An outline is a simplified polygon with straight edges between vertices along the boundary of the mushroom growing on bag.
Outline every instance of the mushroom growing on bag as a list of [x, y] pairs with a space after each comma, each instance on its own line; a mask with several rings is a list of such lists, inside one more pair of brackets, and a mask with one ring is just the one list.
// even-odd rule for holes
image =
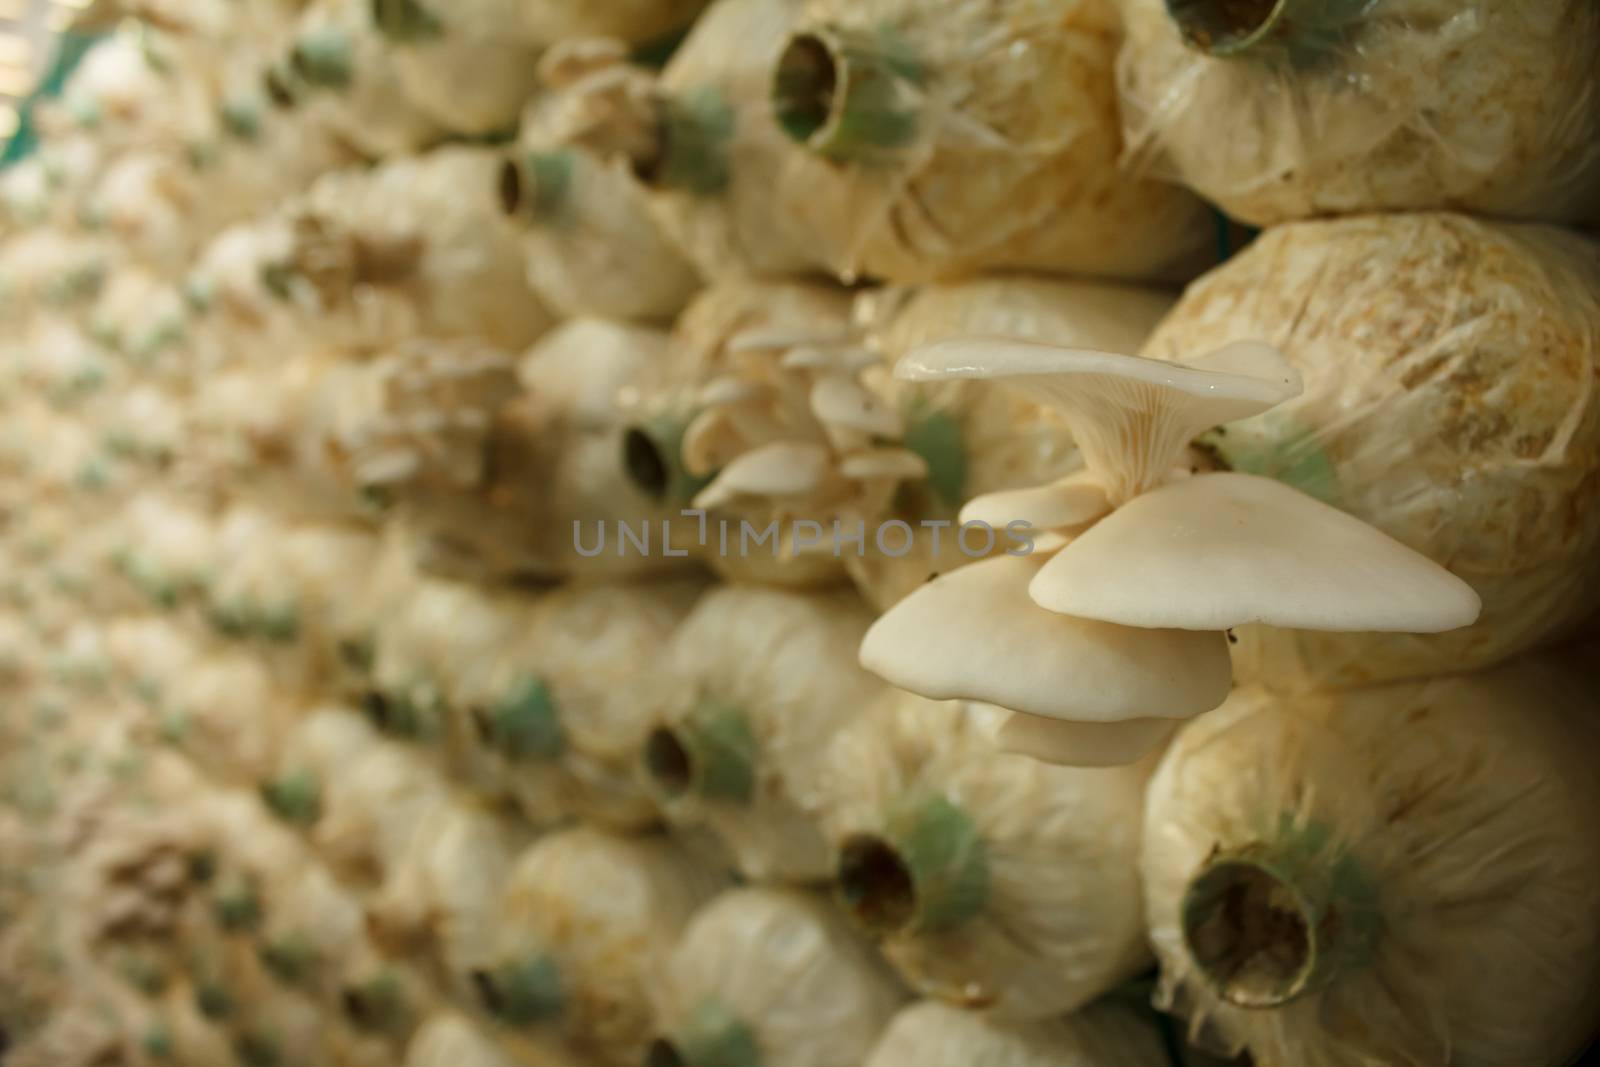
[[1566, 221], [1594, 220], [1600, 212], [1600, 104], [1589, 91], [1600, 48], [1600, 11], [1582, 0], [1507, 0], [1440, 7], [1426, 0], [1384, 0], [1345, 4], [1308, 0], [1238, 4], [1221, 0], [1123, 0], [1127, 35], [1118, 69], [1130, 151], [1137, 160], [1154, 160], [1230, 214], [1260, 226], [1319, 215], [1446, 208], [1490, 215]]
[[643, 740], [642, 756], [646, 779], [674, 825], [709, 828], [729, 847], [739, 872], [751, 879], [813, 881], [828, 877], [831, 856], [817, 821], [821, 782], [829, 762], [828, 745], [837, 730], [863, 713], [885, 687], [856, 664], [856, 651], [872, 617], [852, 593], [806, 595], [748, 586], [723, 586], [701, 599], [672, 640], [673, 680], [656, 728]]
[[1185, 462], [1191, 441], [1208, 428], [1267, 411], [1301, 394], [1300, 376], [1271, 345], [1242, 340], [1184, 364], [1024, 342], [975, 338], [940, 342], [902, 358], [896, 374], [912, 380], [1004, 378], [1061, 412], [1086, 460], [1084, 470], [1044, 486], [984, 495], [963, 507], [961, 522], [1027, 530], [1027, 544], [940, 577], [900, 602], [876, 623], [861, 646], [861, 662], [893, 684], [935, 699], [969, 699], [995, 704], [1014, 712], [1000, 733], [1005, 747], [1056, 762], [1099, 765], [1135, 762], [1186, 719], [1221, 704], [1232, 684], [1227, 631], [1250, 622], [1329, 631], [1441, 632], [1473, 623], [1481, 605], [1471, 587], [1432, 561], [1353, 517], [1276, 480], [1233, 472], [1198, 472]]
[[1121, 24], [1113, 0], [947, 0], [809, 0], [770, 68], [772, 119], [807, 154], [785, 157], [778, 200], [816, 244], [816, 257], [842, 278], [874, 277], [897, 282], [919, 282], [1006, 268], [1069, 272], [1099, 277], [1183, 279], [1215, 260], [1216, 223], [1207, 207], [1190, 192], [1131, 173], [1118, 165], [1122, 147], [1114, 67]]
[[647, 1061], [653, 1067], [854, 1067], [865, 1059], [906, 995], [875, 953], [823, 899], [801, 890], [751, 888], [726, 891], [695, 915], [679, 941], [656, 987], [658, 1030]]
[[[738, 519], [758, 528], [799, 518], [840, 530], [840, 562], [870, 602], [885, 609], [934, 575], [973, 558], [955, 520], [966, 496], [1032, 485], [1070, 473], [1081, 463], [1064, 423], [1042, 405], [966, 382], [902, 383], [888, 379], [888, 365], [911, 349], [939, 339], [981, 333], [1115, 350], [1140, 346], [1172, 302], [1164, 292], [1117, 285], [1015, 277], [861, 293], [856, 299], [852, 327], [833, 337], [822, 331], [747, 329], [726, 343], [735, 374], [702, 389], [703, 404], [685, 432], [681, 455], [689, 473], [712, 477], [694, 500], [719, 519]], [[749, 558], [718, 564], [731, 574], [794, 583], [823, 579], [832, 538], [823, 538], [812, 554], [792, 554], [765, 576]], [[860, 533], [860, 544], [844, 544], [842, 534]]]
[[1492, 671], [1332, 694], [1277, 696], [1249, 687], [1183, 731], [1152, 781], [1146, 813], [1143, 867], [1152, 940], [1163, 966], [1161, 1000], [1229, 1051], [1247, 1048], [1256, 1062], [1328, 1067], [1375, 1063], [1490, 1065], [1569, 1063], [1600, 1023], [1600, 840], [1594, 833], [1600, 790], [1592, 762], [1598, 722], [1591, 660], [1531, 658]]
[[1002, 1024], [946, 1005], [929, 1002], [917, 1003], [897, 1014], [865, 1063], [863, 1067], [1169, 1067], [1171, 1061], [1159, 1030], [1151, 1018], [1129, 1004], [1106, 1000], [1065, 1017], [1030, 1023]]
[[992, 737], [1006, 713], [982, 706], [935, 704], [909, 694], [894, 693], [842, 731], [828, 750], [822, 810], [835, 855], [835, 888], [846, 911], [880, 946], [908, 983], [920, 994], [999, 1019], [1041, 1019], [1072, 1011], [1135, 976], [1149, 961], [1139, 896], [1138, 859], [1143, 792], [1154, 760], [1123, 768], [1062, 768], [1002, 752]]
[[1144, 355], [1175, 359], [1247, 336], [1274, 343], [1304, 382], [1302, 394], [1270, 411], [1208, 433], [1198, 442], [1212, 465], [1279, 480], [1355, 516], [1439, 563], [1472, 585], [1484, 604], [1476, 624], [1440, 634], [1385, 636], [1249, 626], [1236, 631], [1235, 664], [1241, 681], [1259, 679], [1272, 685], [1355, 685], [1487, 667], [1524, 650], [1555, 642], [1600, 609], [1600, 513], [1592, 506], [1600, 479], [1600, 244], [1550, 227], [1498, 225], [1447, 214], [1388, 216], [1296, 224], [1268, 231], [1255, 246], [1192, 287], [1144, 348]]
[[493, 761], [493, 778], [514, 798], [524, 817], [538, 826], [575, 818], [628, 833], [641, 831], [659, 823], [659, 810], [639, 780], [639, 754], [655, 722], [653, 700], [670, 675], [670, 644], [702, 588], [697, 581], [673, 581], [622, 585], [576, 585], [551, 592], [534, 603], [518, 633], [461, 682], [451, 699]]
[[[807, 552], [788, 518], [825, 519], [808, 511], [809, 504], [836, 503], [834, 489], [852, 495], [820, 460], [819, 443], [827, 439], [812, 409], [812, 378], [831, 377], [825, 370], [784, 361], [780, 355], [791, 348], [846, 347], [852, 338], [849, 294], [830, 285], [739, 280], [716, 283], [697, 297], [676, 324], [666, 355], [628, 398], [626, 433], [616, 454], [631, 485], [683, 520], [673, 526], [673, 543], [731, 579], [806, 586], [836, 584], [844, 579], [843, 561], [833, 558], [821, 540]], [[755, 519], [772, 519], [746, 506], [768, 495], [784, 497], [766, 510], [784, 513], [772, 530]], [[722, 469], [743, 457], [745, 467], [728, 474], [712, 497], [705, 496]], [[865, 434], [850, 429], [855, 452], [873, 454]], [[779, 447], [776, 453], [759, 454], [765, 444]], [[849, 395], [859, 401], [863, 395], [845, 383]]]
[[652, 1032], [651, 992], [682, 929], [696, 909], [719, 888], [720, 877], [663, 837], [626, 838], [588, 829], [576, 829], [549, 836], [533, 846], [516, 862], [499, 905], [496, 951], [472, 975], [482, 1006], [505, 1027], [539, 1043], [557, 1042], [610, 1063], [637, 1064]]

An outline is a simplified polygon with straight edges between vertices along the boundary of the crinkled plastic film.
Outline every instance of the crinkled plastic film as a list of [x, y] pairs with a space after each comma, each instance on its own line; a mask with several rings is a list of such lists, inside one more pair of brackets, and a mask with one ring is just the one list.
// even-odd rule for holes
[[[699, 602], [673, 638], [671, 695], [658, 703], [661, 721], [678, 751], [658, 749], [663, 739], [653, 735], [644, 756], [668, 817], [679, 824], [708, 826], [727, 844], [741, 873], [753, 879], [813, 881], [827, 877], [832, 859], [817, 823], [820, 782], [828, 761], [828, 745], [837, 730], [865, 712], [884, 686], [857, 665], [857, 649], [872, 617], [852, 593], [803, 594], [751, 586], [727, 586], [712, 591]], [[660, 759], [681, 752], [688, 768]]]
[[[295, 46], [303, 42], [325, 42], [343, 55], [344, 84], [304, 85], [292, 74], [295, 109], [303, 111], [313, 123], [325, 125], [370, 159], [412, 153], [441, 137], [442, 131], [435, 121], [409, 104], [384, 40], [378, 33], [371, 16], [372, 0], [313, 0], [296, 25]], [[281, 62], [292, 67], [292, 60], [286, 58]]]
[[1480, 592], [1485, 608], [1476, 625], [1437, 635], [1330, 634], [1241, 628], [1234, 661], [1243, 678], [1353, 684], [1481, 667], [1554, 639], [1595, 612], [1600, 593], [1600, 306], [1600, 247], [1577, 235], [1539, 226], [1501, 226], [1450, 215], [1401, 215], [1294, 224], [1269, 231], [1251, 249], [1194, 285], [1146, 346], [1145, 355], [1182, 360], [1243, 339], [1276, 344], [1305, 378], [1304, 395], [1267, 413], [1201, 438], [1227, 467], [1274, 477], [1355, 515], [1450, 569]]
[[1106, 1000], [1060, 1019], [1022, 1024], [1003, 1024], [941, 1004], [923, 1001], [898, 1013], [864, 1067], [1169, 1067], [1170, 1060], [1154, 1021], [1129, 1004]]
[[[1600, 95], [1593, 76], [1600, 57], [1600, 11], [1586, 0], [1301, 0], [1281, 5], [1281, 22], [1270, 4], [1232, 5], [1235, 28], [1228, 25], [1230, 5], [1212, 0], [1123, 0], [1127, 33], [1119, 67], [1129, 157], [1188, 184], [1238, 218], [1260, 225], [1317, 215], [1438, 208], [1557, 221], [1593, 220], [1600, 209]], [[1189, 35], [1214, 53], [1186, 43], [1182, 19], [1191, 20]]]
[[[1231, 1051], [1247, 1046], [1258, 1062], [1337, 1067], [1378, 1062], [1426, 1065], [1568, 1062], [1600, 1018], [1595, 990], [1600, 928], [1600, 851], [1593, 830], [1600, 795], [1592, 765], [1596, 707], [1586, 665], [1561, 667], [1535, 659], [1486, 673], [1323, 696], [1275, 697], [1248, 687], [1182, 733], [1152, 782], [1148, 801], [1143, 863], [1152, 939], [1163, 966], [1161, 1001], [1191, 1018], [1191, 1029]], [[1333, 972], [1328, 984], [1275, 1007], [1239, 1008], [1221, 999], [1187, 948], [1179, 909], [1193, 877], [1207, 858], [1259, 845], [1299, 848], [1313, 871], [1347, 870], [1361, 887], [1354, 898], [1377, 916], [1370, 948]], [[1344, 914], [1337, 930], [1374, 929], [1357, 908]]]
[[1121, 146], [1114, 68], [1118, 30], [1116, 6], [1106, 0], [950, 0], [933, 5], [911, 0], [809, 0], [767, 91], [778, 120], [807, 150], [784, 157], [779, 198], [813, 236], [820, 262], [845, 278], [867, 276], [908, 283], [1003, 268], [1067, 271], [1122, 278], [1187, 277], [1214, 259], [1214, 225], [1205, 206], [1186, 191], [1131, 176], [1117, 167]]
[[[367, 264], [384, 269], [383, 285], [394, 274], [413, 291], [422, 332], [437, 336], [469, 336], [515, 353], [534, 341], [550, 324], [549, 315], [528, 287], [521, 245], [516, 230], [494, 202], [502, 165], [498, 154], [486, 148], [448, 147], [412, 158], [393, 161], [372, 170], [338, 172], [322, 178], [305, 197], [301, 210], [329, 227], [333, 255], [352, 257], [355, 269]], [[349, 281], [374, 283], [358, 275]]]
[[901, 987], [871, 948], [824, 899], [803, 891], [753, 887], [726, 892], [697, 914], [682, 937], [656, 987], [660, 1033], [668, 1041], [690, 1047], [713, 1042], [737, 1051], [725, 1061], [734, 1067], [849, 1067], [861, 1063], [905, 997]]
[[[654, 1024], [650, 993], [663, 979], [667, 956], [693, 912], [719, 888], [721, 877], [661, 837], [626, 838], [584, 828], [546, 837], [524, 854], [513, 869], [500, 905], [497, 967], [489, 971], [504, 1021], [570, 1040], [614, 1062], [640, 1063]], [[505, 968], [533, 968], [544, 960], [555, 980], [540, 1002], [520, 1005], [510, 996]]]
[[623, 831], [640, 831], [658, 822], [659, 814], [639, 779], [639, 760], [644, 741], [653, 723], [653, 699], [669, 670], [668, 648], [700, 589], [695, 581], [665, 581], [651, 584], [578, 586], [553, 592], [537, 602], [520, 637], [480, 676], [469, 680], [476, 714], [486, 715], [497, 742], [497, 772], [528, 818], [538, 824], [578, 817]]
[[553, 311], [565, 316], [592, 315], [615, 319], [657, 321], [672, 319], [701, 286], [698, 272], [654, 220], [646, 192], [626, 170], [582, 148], [543, 144], [535, 113], [508, 165], [517, 178], [515, 186], [503, 186], [504, 206], [522, 221], [529, 283]]
[[[898, 693], [870, 709], [829, 748], [822, 809], [836, 856], [867, 837], [888, 844], [910, 872], [915, 902], [906, 922], [881, 929], [884, 952], [921, 994], [998, 1019], [1041, 1019], [1076, 1009], [1132, 976], [1148, 962], [1137, 873], [1142, 793], [1154, 760], [1126, 768], [1086, 770], [1053, 766], [999, 751], [992, 735], [1006, 715], [998, 709], [930, 701]], [[836, 874], [848, 908], [870, 919], [893, 886], [841, 866]], [[970, 881], [967, 894], [950, 894], [949, 886]], [[932, 832], [934, 843], [910, 836]]]

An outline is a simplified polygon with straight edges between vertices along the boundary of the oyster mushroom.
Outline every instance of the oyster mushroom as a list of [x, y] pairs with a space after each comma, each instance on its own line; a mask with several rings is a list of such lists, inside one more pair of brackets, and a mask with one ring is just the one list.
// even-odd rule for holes
[[1191, 440], [1208, 427], [1257, 414], [1299, 394], [1300, 378], [1272, 347], [1254, 342], [1236, 343], [1186, 365], [1029, 343], [975, 339], [937, 343], [903, 358], [896, 373], [911, 379], [1006, 378], [1056, 408], [1071, 427], [1087, 464], [1082, 474], [1039, 491], [968, 503], [969, 514], [995, 516], [999, 509], [1016, 508], [1015, 520], [1044, 532], [1022, 557], [987, 560], [938, 579], [891, 609], [862, 642], [862, 663], [897, 685], [936, 698], [963, 698], [995, 703], [1024, 716], [1002, 736], [1036, 754], [1095, 763], [1134, 759], [1160, 736], [1159, 721], [1189, 718], [1221, 703], [1231, 683], [1225, 631], [1250, 622], [1338, 629], [1440, 631], [1470, 624], [1481, 608], [1476, 592], [1449, 572], [1359, 521], [1267, 479], [1233, 473], [1193, 473], [1182, 463]]

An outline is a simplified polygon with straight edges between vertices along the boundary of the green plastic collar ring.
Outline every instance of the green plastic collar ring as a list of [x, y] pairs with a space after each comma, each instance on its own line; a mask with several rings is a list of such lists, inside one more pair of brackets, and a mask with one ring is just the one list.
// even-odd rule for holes
[[1289, 829], [1275, 840], [1217, 853], [1204, 863], [1185, 891], [1180, 914], [1186, 946], [1199, 973], [1217, 995], [1234, 1006], [1253, 1009], [1278, 1007], [1320, 991], [1332, 983], [1342, 969], [1368, 960], [1380, 925], [1376, 893], [1355, 859], [1327, 845], [1327, 836], [1315, 827]]
[[692, 476], [685, 468], [682, 455], [683, 437], [692, 419], [692, 415], [661, 415], [643, 420], [627, 429], [623, 435], [621, 463], [628, 480], [643, 495], [659, 503], [686, 505], [711, 481], [710, 476]]
[[424, 41], [435, 39], [443, 35], [443, 27], [439, 20], [417, 0], [372, 0], [372, 19], [381, 34], [391, 42], [400, 43]]
[[295, 72], [309, 84], [323, 88], [345, 88], [353, 81], [353, 62], [349, 38], [338, 29], [326, 28], [306, 34], [296, 41], [291, 53], [291, 63]]
[[779, 56], [770, 90], [774, 118], [789, 137], [819, 155], [841, 162], [857, 160], [906, 146], [917, 138], [925, 75], [921, 64], [903, 41], [886, 32], [867, 35], [832, 27], [818, 27], [791, 35]]
[[653, 1041], [647, 1050], [645, 1067], [760, 1067], [762, 1059], [759, 1046], [751, 1029], [724, 1005], [714, 999], [707, 999], [698, 1005], [689, 1018], [672, 1034]]
[[1298, 60], [1333, 51], [1370, 6], [1374, 0], [1167, 0], [1167, 10], [1189, 48], [1220, 58], [1254, 56], [1277, 49]]
[[679, 800], [692, 795], [708, 800], [745, 804], [754, 798], [757, 745], [747, 717], [739, 708], [704, 697], [680, 722], [659, 726], [647, 737], [644, 756], [646, 772], [659, 793], [668, 800]]
[[479, 998], [488, 1013], [506, 1024], [523, 1027], [533, 1025], [557, 1016], [563, 1008], [564, 996], [559, 966], [553, 957], [541, 952], [521, 959], [505, 963], [492, 970], [475, 970], [470, 976]]
[[946, 798], [938, 795], [907, 797], [890, 807], [879, 832], [853, 834], [840, 847], [835, 876], [837, 891], [847, 911], [863, 929], [877, 938], [935, 932], [956, 928], [981, 912], [987, 898], [988, 874], [983, 840], [966, 812]]

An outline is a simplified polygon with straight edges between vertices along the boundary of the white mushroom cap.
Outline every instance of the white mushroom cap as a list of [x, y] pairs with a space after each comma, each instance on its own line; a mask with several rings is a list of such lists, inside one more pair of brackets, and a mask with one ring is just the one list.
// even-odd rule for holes
[[1114, 723], [1082, 723], [1013, 712], [1002, 725], [996, 738], [1002, 751], [1028, 756], [1043, 762], [1069, 766], [1092, 767], [1121, 766], [1136, 762], [1165, 741], [1182, 724], [1176, 720], [1159, 718], [1135, 719]]
[[1209, 428], [1260, 413], [1300, 394], [1302, 379], [1274, 348], [1259, 342], [1238, 342], [1186, 364], [1005, 339], [968, 338], [943, 341], [912, 351], [896, 365], [896, 377], [913, 380], [1006, 378], [1064, 415], [1088, 466], [1116, 505], [1160, 483], [1179, 460], [1192, 439]]
[[810, 395], [810, 410], [822, 423], [858, 431], [868, 435], [887, 438], [898, 438], [903, 432], [903, 423], [898, 413], [880, 401], [875, 395], [846, 375], [826, 375], [813, 385]]
[[965, 566], [930, 582], [890, 609], [868, 632], [859, 651], [862, 665], [899, 687], [933, 699], [976, 700], [1036, 715], [1093, 722], [1114, 722], [1158, 716], [1178, 718], [1194, 716], [1221, 704], [1231, 687], [1231, 667], [1225, 634], [1128, 628], [1047, 612], [1032, 605], [1025, 592], [1041, 566], [1038, 558], [1006, 556]]
[[1361, 521], [1272, 479], [1237, 473], [1212, 473], [1178, 481], [1137, 497], [1089, 529], [1044, 565], [1029, 588], [1035, 602], [1049, 611], [1128, 626], [1218, 631], [1249, 623], [1314, 630], [1436, 633], [1472, 624], [1482, 608], [1474, 589], [1439, 565]]
[[767, 496], [798, 496], [811, 492], [819, 486], [827, 473], [829, 454], [823, 446], [814, 443], [785, 441], [762, 446], [735, 459], [694, 500], [696, 508], [715, 508], [726, 504], [741, 494]]
[[1030, 488], [997, 492], [977, 497], [967, 503], [960, 512], [960, 523], [984, 522], [997, 529], [1004, 528], [1013, 522], [1024, 521], [1040, 531], [1082, 526], [1104, 516], [1112, 509], [1106, 493], [1095, 477], [1087, 471], [1080, 471], [1052, 483]]

